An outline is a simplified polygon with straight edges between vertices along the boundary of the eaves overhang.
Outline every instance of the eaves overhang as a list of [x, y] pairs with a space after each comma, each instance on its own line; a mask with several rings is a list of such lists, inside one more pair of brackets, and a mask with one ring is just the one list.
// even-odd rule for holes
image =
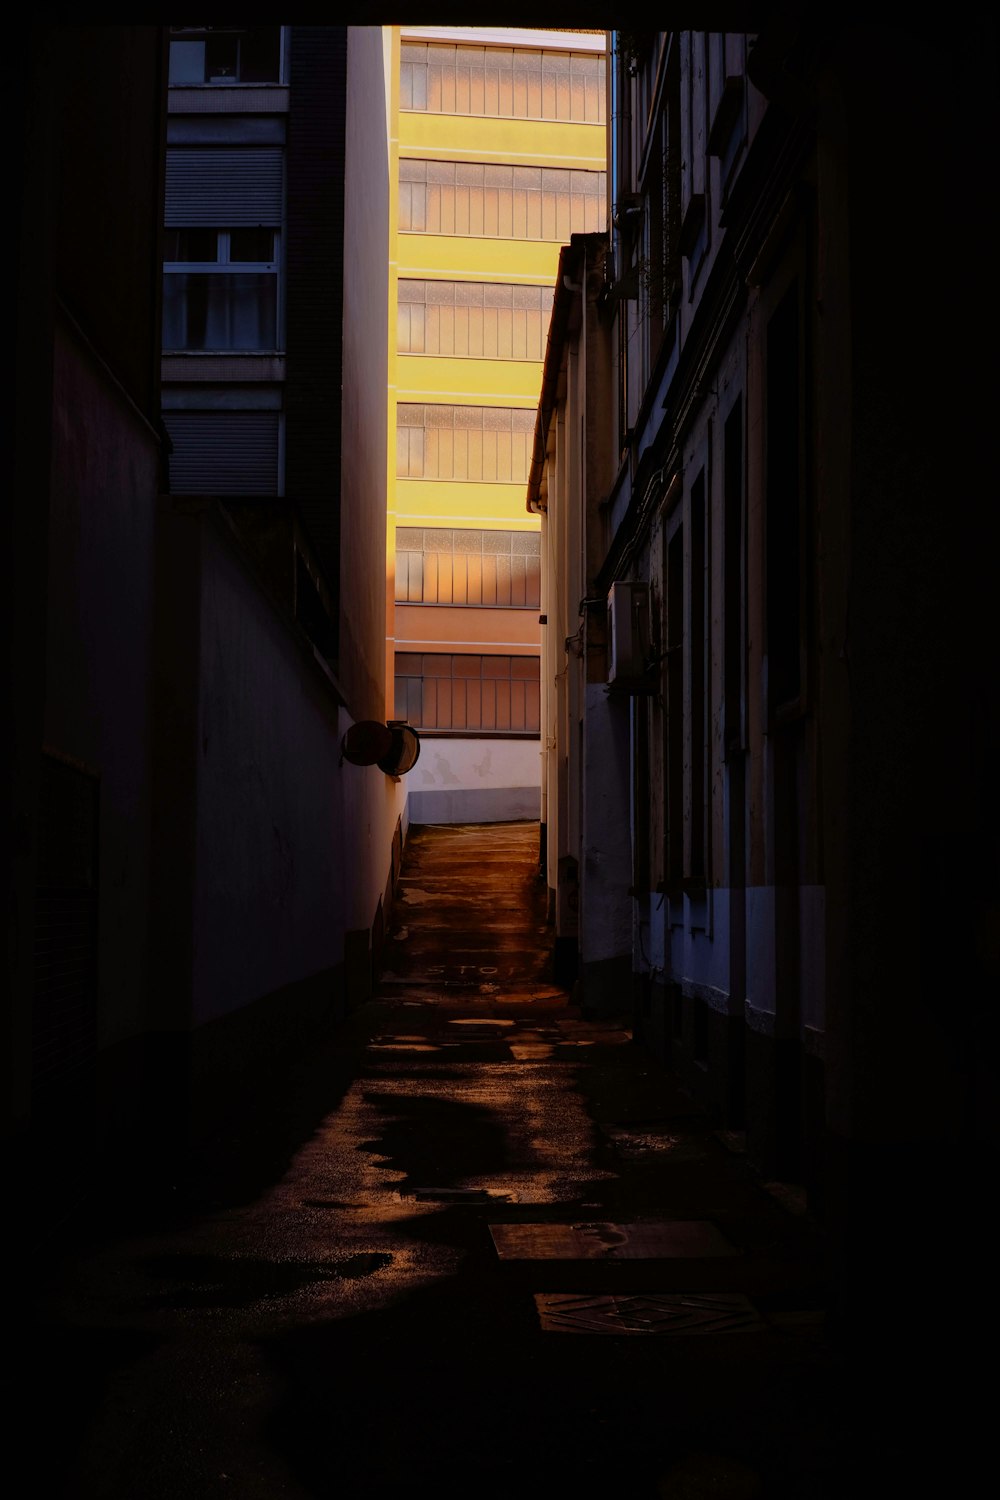
[[584, 257], [583, 236], [574, 236], [560, 250], [543, 366], [541, 387], [535, 422], [527, 487], [526, 508], [531, 514], [539, 514], [546, 508], [544, 498], [546, 461], [549, 427], [560, 398], [560, 381], [567, 334], [576, 299], [582, 290], [576, 279]]

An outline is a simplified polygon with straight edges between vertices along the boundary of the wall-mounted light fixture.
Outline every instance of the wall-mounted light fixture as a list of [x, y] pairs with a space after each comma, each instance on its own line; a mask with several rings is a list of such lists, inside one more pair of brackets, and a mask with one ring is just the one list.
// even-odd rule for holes
[[420, 743], [417, 733], [405, 720], [391, 720], [384, 724], [377, 721], [358, 721], [347, 730], [341, 741], [341, 765], [345, 759], [351, 764], [360, 766], [377, 765], [387, 776], [398, 777], [411, 770], [419, 757]]

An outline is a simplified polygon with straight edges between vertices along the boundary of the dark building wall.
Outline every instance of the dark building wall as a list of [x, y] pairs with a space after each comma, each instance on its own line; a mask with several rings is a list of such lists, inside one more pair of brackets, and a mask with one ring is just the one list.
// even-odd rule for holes
[[[684, 151], [705, 156], [705, 175], [692, 184], [678, 164], [683, 292], [644, 363], [643, 243], [629, 226], [652, 212], [648, 178], [635, 201], [626, 151], [608, 315], [628, 353], [620, 413], [621, 465], [603, 508], [611, 527], [594, 594], [630, 577], [651, 582], [652, 696], [633, 705], [637, 776], [649, 775], [649, 838], [633, 823], [638, 892], [637, 1031], [665, 1055], [693, 1092], [745, 1135], [758, 1171], [804, 1184], [835, 1230], [847, 1317], [866, 1318], [891, 1272], [901, 1226], [914, 1217], [929, 1170], [948, 1208], [896, 1289], [895, 1318], [935, 1263], [955, 1265], [947, 1240], [960, 1223], [969, 1243], [980, 1235], [974, 1176], [994, 1145], [995, 1009], [987, 999], [998, 985], [997, 675], [992, 657], [989, 361], [995, 341], [992, 205], [983, 190], [995, 25], [983, 22], [972, 37], [905, 24], [889, 28], [816, 14], [770, 15], [753, 38], [674, 34], [680, 111], [693, 130]], [[633, 33], [623, 83], [650, 70], [659, 43]]]
[[892, 1267], [900, 1224], [922, 1211], [929, 1180], [937, 1185], [933, 1222], [897, 1284], [897, 1318], [928, 1278], [965, 1260], [958, 1248], [983, 1242], [975, 1177], [996, 1150], [996, 1025], [993, 999], [1000, 980], [997, 789], [1000, 718], [991, 598], [994, 562], [990, 382], [979, 375], [995, 342], [993, 209], [983, 192], [995, 22], [929, 36], [917, 28], [875, 33], [838, 56], [847, 141], [851, 308], [850, 509], [839, 537], [842, 624], [839, 662], [841, 715], [830, 718], [825, 829], [831, 903], [827, 1120], [830, 1215], [842, 1233], [845, 1318], [863, 1320], [871, 1306], [874, 1266]]
[[164, 132], [163, 87], [164, 49], [157, 26], [52, 27], [59, 90], [55, 102], [60, 142], [57, 167], [56, 267], [59, 294], [132, 399], [147, 416], [157, 415], [160, 277], [157, 273]]
[[135, 1079], [106, 1088], [111, 1057], [146, 1027], [151, 709], [148, 661], [152, 613], [152, 522], [161, 469], [158, 427], [158, 245], [164, 106], [164, 44], [158, 26], [97, 28], [26, 27], [18, 34], [21, 111], [14, 165], [20, 189], [16, 343], [17, 391], [8, 604], [11, 613], [12, 823], [12, 978], [6, 1099], [20, 1165], [43, 1190], [37, 1202], [39, 1226], [72, 1208], [135, 1100]]
[[386, 107], [383, 38], [379, 27], [351, 27], [345, 166], [343, 389], [341, 469], [340, 675], [351, 713], [358, 718], [385, 719], [394, 709], [386, 701], [385, 669], [387, 436], [388, 281], [386, 259], [389, 236], [389, 168], [387, 135], [372, 124]]
[[[262, 91], [181, 88], [172, 97], [176, 134], [206, 143], [220, 119], [232, 140], [282, 139], [285, 347], [267, 358], [263, 383], [285, 411], [283, 496], [175, 495], [161, 506], [157, 660], [163, 691], [162, 740], [157, 743], [158, 820], [176, 872], [158, 885], [162, 965], [152, 1065], [166, 1112], [177, 1114], [176, 1074], [190, 1087], [177, 1127], [191, 1138], [245, 1106], [287, 1049], [308, 1044], [316, 1029], [367, 990], [392, 890], [392, 849], [403, 806], [403, 789], [376, 768], [350, 766], [340, 754], [342, 735], [356, 718], [383, 718], [385, 551], [387, 144], [380, 28], [351, 39], [344, 27], [287, 28], [288, 84]], [[211, 353], [213, 391], [224, 410], [261, 371]], [[355, 457], [349, 505], [343, 501], [343, 414], [349, 411]], [[166, 360], [180, 408], [193, 387], [177, 355]], [[208, 150], [189, 165], [202, 187], [217, 180]], [[346, 162], [346, 121], [350, 112], [360, 160]], [[171, 903], [176, 894], [177, 948], [165, 951]], [[354, 295], [345, 300], [345, 239], [350, 243]], [[344, 348], [355, 350], [352, 379], [346, 379]]]
[[[160, 27], [21, 29], [14, 162], [20, 212], [14, 505], [10, 506], [8, 608], [10, 629], [12, 987], [4, 1061], [9, 1139], [35, 1205], [32, 1230], [43, 1236], [86, 1196], [110, 1188], [126, 1213], [208, 1131], [226, 1129], [346, 1001], [345, 949], [350, 947], [357, 995], [366, 994], [398, 867], [404, 790], [376, 769], [340, 765], [340, 742], [353, 717], [383, 714], [377, 671], [384, 657], [384, 613], [357, 612], [347, 674], [356, 707], [332, 675], [322, 622], [296, 610], [296, 546], [339, 605], [346, 28], [318, 28], [298, 45], [301, 113], [295, 113], [288, 187], [302, 199], [291, 211], [289, 498], [166, 494], [159, 395], [166, 36]], [[355, 494], [350, 602], [384, 596], [385, 305], [353, 425], [362, 452], [375, 384], [383, 382], [370, 442], [382, 464]], [[385, 202], [379, 194], [362, 207], [352, 246], [363, 264], [364, 295], [352, 347], [362, 351], [386, 265]], [[385, 161], [385, 111], [377, 30], [370, 33], [354, 100]], [[284, 370], [276, 357], [264, 374], [276, 390]]]
[[[334, 601], [339, 599], [341, 494], [340, 486], [343, 361], [344, 179], [347, 84], [347, 27], [292, 27], [290, 45], [290, 94], [287, 143], [286, 232], [286, 339], [288, 370], [285, 386], [286, 434], [285, 492], [301, 518]], [[332, 626], [336, 633], [339, 611], [335, 603], [331, 610]], [[333, 637], [330, 654], [336, 659], [340, 643]]]

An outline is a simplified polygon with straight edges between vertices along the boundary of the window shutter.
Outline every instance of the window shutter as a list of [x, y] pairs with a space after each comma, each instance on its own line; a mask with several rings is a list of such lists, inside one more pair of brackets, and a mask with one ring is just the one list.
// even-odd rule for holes
[[259, 149], [174, 148], [166, 152], [165, 227], [214, 227], [279, 226], [282, 221], [283, 187], [283, 149], [277, 147]]
[[231, 412], [226, 411], [192, 412], [170, 411], [163, 418], [173, 446], [169, 461], [171, 494], [274, 495], [279, 494], [279, 413], [273, 411]]

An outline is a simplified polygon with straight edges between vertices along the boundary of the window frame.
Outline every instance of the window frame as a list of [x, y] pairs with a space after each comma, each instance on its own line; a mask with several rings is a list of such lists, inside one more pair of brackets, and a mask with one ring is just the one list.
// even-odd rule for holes
[[173, 80], [170, 76], [170, 51], [174, 43], [205, 43], [209, 40], [224, 35], [237, 35], [240, 39], [249, 31], [261, 28], [227, 26], [212, 26], [168, 27], [168, 88], [264, 88], [286, 86], [288, 78], [288, 28], [283, 25], [274, 28], [278, 33], [278, 75], [275, 79], [245, 80], [239, 75], [232, 77], [221, 75], [196, 79]]
[[[400, 113], [427, 113], [455, 117], [512, 120], [606, 127], [606, 54], [598, 50], [551, 47], [509, 47], [404, 39], [401, 45], [400, 68]], [[574, 68], [579, 78], [581, 64], [595, 65], [596, 118], [588, 118], [587, 107], [589, 93], [587, 76], [582, 77], [583, 115], [573, 113]], [[448, 82], [442, 79], [437, 102], [432, 106], [431, 70], [435, 66], [444, 73], [448, 71], [448, 54], [453, 60], [452, 107], [448, 107]], [[537, 59], [538, 113], [531, 112], [532, 82], [523, 66], [528, 59]], [[554, 77], [555, 113], [544, 113], [546, 76]], [[510, 72], [511, 109], [503, 109], [502, 88], [499, 79], [506, 69]], [[559, 113], [559, 79], [564, 72], [567, 80], [566, 91], [570, 106], [568, 112]], [[485, 108], [490, 92], [489, 77], [491, 58], [496, 76], [496, 109]], [[481, 71], [483, 108], [470, 107], [477, 92], [476, 74]], [[414, 68], [423, 81], [422, 88], [414, 89], [406, 70]], [[460, 108], [457, 101], [462, 93], [468, 94], [470, 108]], [[521, 86], [516, 80], [519, 61], [527, 81]], [[523, 86], [525, 108], [517, 109], [516, 101]], [[423, 103], [403, 102], [416, 94], [422, 96]], [[555, 60], [566, 59], [565, 70]], [[436, 63], [431, 60], [435, 53], [442, 59]], [[423, 52], [423, 64], [415, 55]], [[585, 76], [591, 69], [585, 66], [582, 71]]]
[[[451, 403], [398, 402], [396, 411], [397, 479], [447, 484], [456, 483], [525, 485], [528, 479], [535, 414], [531, 408], [459, 405]], [[506, 478], [485, 473], [488, 437], [497, 435], [497, 469], [500, 469], [501, 437], [510, 438], [510, 475]], [[464, 434], [466, 459], [469, 453], [468, 434], [480, 436], [479, 472], [454, 473], [455, 467], [461, 467], [462, 443], [454, 441], [457, 434]], [[521, 466], [515, 471], [515, 438], [523, 438], [523, 443], [519, 443]], [[406, 420], [406, 415], [421, 410], [424, 416], [420, 422]], [[419, 442], [410, 444], [410, 433], [420, 433]], [[501, 415], [510, 417], [509, 426], [503, 426], [499, 419]], [[448, 412], [452, 413], [451, 425], [445, 420]], [[419, 472], [410, 471], [419, 465]], [[440, 471], [450, 468], [450, 473]]]
[[[285, 348], [284, 296], [281, 227], [272, 225], [238, 226], [226, 228], [203, 226], [170, 226], [164, 233], [168, 236], [173, 233], [182, 234], [188, 228], [215, 235], [217, 255], [215, 261], [169, 261], [165, 255], [162, 269], [164, 317], [162, 352], [167, 355], [182, 354], [217, 354], [232, 355], [255, 354], [282, 354]], [[206, 345], [197, 349], [188, 345], [178, 346], [168, 342], [166, 334], [167, 286], [166, 277], [180, 275], [274, 276], [274, 312], [275, 346]], [[268, 261], [235, 261], [231, 259], [232, 235], [250, 227], [266, 230], [272, 237], [272, 259]]]
[[[541, 598], [541, 563], [540, 534], [496, 528], [427, 528], [399, 527], [396, 534], [395, 604], [418, 608], [459, 608], [539, 611]], [[464, 589], [455, 587], [456, 562], [482, 559], [479, 593], [483, 593], [483, 581], [488, 571], [486, 559], [493, 558], [498, 561], [495, 592], [499, 593], [501, 584], [499, 561], [506, 559], [511, 563], [507, 580], [507, 591], [510, 596], [516, 591], [514, 561], [519, 558], [524, 564], [522, 582], [525, 599], [523, 603], [508, 599], [470, 599], [470, 572], [465, 570]], [[516, 538], [532, 538], [536, 544], [535, 550], [516, 550], [512, 541]], [[450, 587], [441, 587], [442, 559], [450, 559]], [[406, 545], [405, 532], [421, 531], [421, 546]], [[420, 557], [419, 580], [415, 580], [412, 565], [408, 560], [404, 568], [402, 559]], [[487, 538], [507, 538], [509, 544], [506, 548], [488, 544]], [[455, 533], [459, 533], [467, 545], [455, 546]], [[433, 569], [426, 564], [429, 557], [437, 559]], [[428, 581], [433, 575], [434, 587], [428, 591]], [[477, 536], [480, 543], [478, 551], [472, 543]], [[465, 598], [454, 598], [456, 592], [464, 592]], [[420, 597], [411, 597], [415, 588], [419, 589]], [[449, 546], [446, 539], [450, 531], [452, 539]], [[436, 597], [425, 597], [431, 591]], [[442, 599], [441, 593], [452, 595]]]
[[[603, 169], [544, 166], [497, 162], [442, 160], [429, 157], [406, 156], [400, 158], [398, 182], [398, 227], [400, 234], [417, 234], [443, 237], [565, 243], [573, 233], [603, 232], [606, 224], [607, 172]], [[581, 206], [574, 224], [574, 205]]]
[[[400, 277], [397, 289], [396, 353], [409, 357], [501, 360], [505, 362], [543, 363], [553, 297], [552, 284], [468, 281], [445, 278]], [[516, 306], [518, 293], [535, 292], [538, 307]], [[525, 352], [514, 352], [518, 342], [517, 317], [522, 313], [526, 320], [523, 343]], [[488, 347], [490, 314], [496, 314], [495, 352]], [[529, 338], [530, 318], [537, 318], [536, 338]], [[404, 288], [423, 288], [423, 296], [406, 295]], [[414, 337], [414, 322], [422, 322], [421, 336]], [[414, 320], [410, 309], [422, 309], [422, 319]], [[501, 305], [499, 293], [509, 294], [509, 301]], [[429, 336], [432, 322], [438, 324], [435, 337]], [[454, 295], [450, 301], [443, 295], [450, 289]], [[475, 292], [481, 293], [479, 300], [472, 300]], [[413, 348], [414, 342], [422, 343], [423, 347]], [[478, 342], [478, 351], [471, 346]]]
[[[394, 700], [396, 716], [407, 720], [424, 737], [531, 739], [540, 739], [541, 665], [539, 655], [527, 653], [473, 652], [461, 653], [414, 651], [400, 651], [397, 646], [394, 664]], [[494, 725], [427, 725], [422, 722], [424, 699], [422, 685], [427, 682], [446, 683], [466, 682], [511, 684], [521, 682], [534, 689], [533, 717], [539, 727], [498, 727]], [[419, 682], [421, 686], [420, 711], [415, 718], [409, 694], [401, 701], [400, 682]], [[507, 676], [485, 674], [482, 664], [487, 663], [507, 662]], [[510, 669], [514, 662], [533, 663], [535, 671], [530, 675], [515, 676]], [[420, 673], [399, 671], [401, 662], [410, 657], [420, 658]], [[455, 664], [459, 662], [470, 664], [479, 661], [480, 673], [478, 679], [470, 672], [456, 673]], [[450, 663], [448, 672], [426, 672], [427, 661]], [[454, 694], [450, 694], [450, 703], [454, 705]], [[508, 698], [508, 715], [512, 709]], [[526, 702], [525, 720], [528, 715]]]

